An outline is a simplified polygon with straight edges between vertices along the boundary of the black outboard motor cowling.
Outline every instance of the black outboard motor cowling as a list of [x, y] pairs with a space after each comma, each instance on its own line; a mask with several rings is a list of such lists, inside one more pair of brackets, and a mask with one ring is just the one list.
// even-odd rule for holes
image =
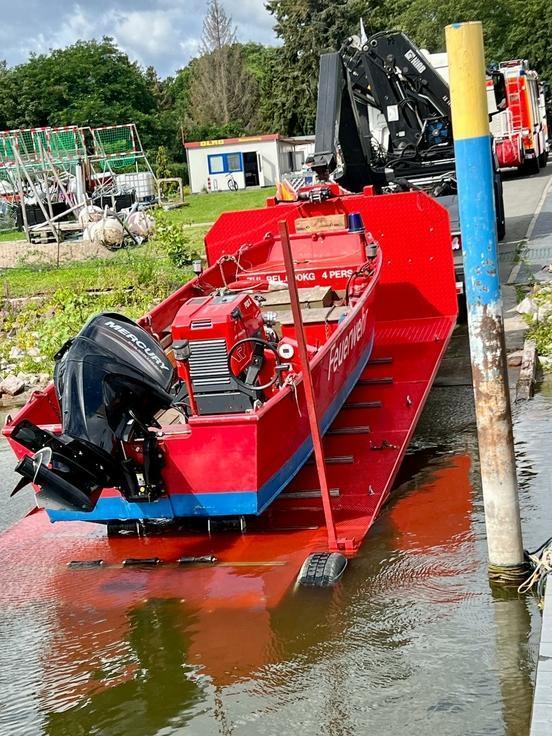
[[56, 356], [54, 380], [61, 408], [64, 433], [88, 442], [112, 454], [114, 446], [123, 438], [124, 428], [131, 412], [140, 424], [150, 425], [154, 416], [160, 409], [169, 407], [172, 401], [169, 390], [173, 382], [174, 369], [156, 340], [130, 319], [117, 314], [103, 313], [91, 319], [79, 334], [63, 346]]
[[[30, 481], [43, 482], [40, 493], [49, 508], [64, 508], [74, 510], [92, 510], [101, 488], [113, 485], [118, 487], [128, 500], [154, 500], [162, 491], [160, 471], [161, 459], [155, 436], [149, 429], [155, 422], [155, 415], [172, 404], [173, 398], [170, 391], [174, 378], [174, 369], [156, 340], [130, 319], [113, 313], [103, 313], [91, 319], [76, 337], [66, 343], [56, 356], [54, 382], [61, 409], [63, 434], [57, 437], [25, 420], [14, 428], [11, 437], [34, 452], [48, 446], [52, 453], [49, 459], [50, 468], [43, 467], [44, 455], [32, 460], [26, 458], [17, 465], [18, 472]], [[143, 467], [126, 457], [122, 443], [136, 439], [143, 440]], [[83, 493], [89, 500], [88, 509], [83, 497]], [[61, 480], [56, 490], [56, 476]]]

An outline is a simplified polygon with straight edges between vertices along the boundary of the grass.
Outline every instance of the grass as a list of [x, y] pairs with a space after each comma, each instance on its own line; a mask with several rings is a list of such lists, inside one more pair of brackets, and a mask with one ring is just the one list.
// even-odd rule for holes
[[176, 268], [164, 254], [158, 252], [152, 247], [145, 245], [138, 248], [118, 251], [111, 259], [93, 259], [86, 261], [69, 263], [58, 268], [48, 266], [34, 267], [30, 265], [7, 269], [0, 273], [3, 295], [13, 298], [31, 296], [48, 296], [60, 291], [79, 293], [90, 291], [105, 291], [117, 289], [125, 289], [147, 281], [174, 282], [175, 288], [189, 277], [190, 270]]
[[[214, 220], [225, 210], [261, 207], [273, 190], [253, 190], [241, 192], [228, 192], [187, 196], [188, 207], [159, 214], [157, 236], [142, 246], [125, 248], [106, 258], [67, 263], [59, 267], [41, 264], [26, 264], [0, 271], [0, 297], [39, 297], [13, 308], [6, 305], [0, 314], [0, 360], [4, 361], [0, 376], [11, 372], [52, 373], [53, 357], [65, 340], [78, 332], [90, 316], [104, 310], [121, 312], [132, 318], [139, 317], [189, 279], [192, 270], [187, 266], [178, 267], [175, 263], [189, 262], [189, 253], [202, 253], [203, 239], [207, 227], [197, 225]], [[2, 233], [1, 240], [22, 239], [23, 233]], [[10, 357], [15, 347], [19, 355], [12, 366]], [[197, 226], [182, 229], [187, 223]]]
[[[18, 297], [52, 295], [59, 291], [85, 292], [95, 290], [101, 291], [128, 288], [136, 285], [144, 274], [149, 274], [152, 282], [158, 281], [163, 284], [174, 279], [176, 285], [186, 279], [189, 271], [176, 268], [169, 259], [166, 250], [159, 247], [153, 242], [137, 248], [122, 249], [109, 258], [68, 263], [58, 268], [47, 265], [24, 265], [14, 268], [0, 270], [0, 296]], [[186, 196], [187, 205], [179, 210], [172, 210], [162, 214], [165, 221], [175, 225], [191, 225], [213, 221], [226, 210], [258, 208], [263, 206], [267, 197], [274, 193], [271, 188], [191, 195]], [[202, 252], [204, 235], [208, 228], [197, 226], [186, 230], [188, 240], [197, 252]], [[25, 235], [16, 231], [12, 233], [0, 233], [0, 240], [23, 239]]]
[[0, 242], [12, 241], [15, 240], [25, 240], [26, 236], [24, 232], [16, 230], [12, 230], [10, 231], [6, 231], [0, 232]]
[[171, 219], [174, 223], [191, 224], [213, 222], [222, 212], [231, 210], [250, 209], [263, 207], [268, 197], [273, 196], [274, 192], [273, 188], [239, 190], [238, 192], [220, 192], [192, 194], [185, 198], [186, 205], [178, 210], [170, 211]]

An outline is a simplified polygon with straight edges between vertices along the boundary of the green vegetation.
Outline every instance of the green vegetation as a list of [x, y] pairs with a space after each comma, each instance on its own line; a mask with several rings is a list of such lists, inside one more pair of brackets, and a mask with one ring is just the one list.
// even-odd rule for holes
[[178, 210], [174, 210], [169, 213], [173, 222], [187, 224], [214, 222], [223, 211], [259, 208], [264, 206], [267, 198], [274, 195], [274, 189], [270, 188], [242, 190], [237, 192], [214, 192], [207, 194], [197, 194], [186, 197], [186, 206]]
[[537, 352], [539, 356], [543, 357], [552, 358], [552, 320], [547, 319], [542, 321], [534, 323], [529, 329], [527, 333], [527, 336], [535, 341]]
[[[177, 268], [203, 252], [203, 239], [208, 227], [196, 224], [214, 221], [223, 211], [261, 207], [274, 190], [266, 188], [242, 191], [192, 195], [186, 197], [187, 207], [167, 212], [159, 211], [157, 217], [159, 226], [155, 237], [150, 243], [137, 248], [125, 249], [114, 253], [112, 257], [69, 263], [58, 268], [44, 264], [28, 265], [0, 270], [0, 281], [1, 293], [10, 297], [20, 297], [52, 294], [59, 290], [98, 291], [132, 287], [140, 283], [140, 274], [148, 272], [152, 280], [158, 280], [163, 283], [174, 278], [177, 285], [189, 273], [189, 269]], [[16, 232], [9, 235], [23, 238], [24, 234]]]
[[277, 47], [238, 43], [232, 20], [225, 13], [224, 0], [209, 0], [199, 55], [173, 76], [161, 80], [153, 67], [144, 69], [129, 59], [110, 38], [79, 42], [66, 48], [32, 56], [29, 61], [12, 68], [0, 61], [0, 128], [74, 124], [98, 126], [136, 121], [144, 144], [155, 164], [158, 147], [164, 147], [163, 172], [185, 177], [187, 173], [182, 139], [189, 141], [270, 132], [294, 135], [314, 133], [314, 127], [319, 55], [327, 50], [338, 49], [347, 37], [358, 32], [361, 17], [369, 34], [388, 28], [404, 29], [419, 46], [434, 51], [444, 51], [444, 27], [451, 22], [479, 19], [484, 23], [487, 62], [527, 57], [544, 79], [552, 83], [552, 3], [539, 0], [497, 0], [491, 4], [485, 0], [370, 0], [265, 0], [281, 45]]
[[3, 296], [11, 298], [38, 297], [16, 307], [5, 308], [0, 315], [0, 357], [9, 365], [15, 364], [17, 371], [34, 373], [51, 372], [53, 368], [53, 356], [65, 341], [77, 332], [92, 315], [104, 310], [121, 312], [132, 318], [139, 317], [185, 282], [191, 275], [189, 263], [192, 258], [203, 253], [203, 240], [207, 227], [195, 224], [213, 220], [223, 211], [261, 206], [273, 190], [262, 190], [194, 195], [187, 197], [188, 206], [179, 210], [156, 212], [157, 228], [155, 237], [147, 244], [118, 251], [108, 258], [69, 263], [61, 266], [25, 265], [0, 272], [0, 280]]
[[145, 284], [126, 288], [119, 288], [111, 292], [100, 294], [79, 293], [71, 289], [61, 289], [43, 300], [30, 302], [21, 308], [4, 311], [1, 328], [4, 333], [0, 342], [0, 357], [9, 365], [11, 361], [16, 362], [17, 371], [36, 373], [52, 373], [54, 355], [67, 340], [78, 332], [90, 317], [102, 311], [114, 311], [122, 313], [132, 318], [138, 318], [150, 309], [152, 305], [164, 298], [172, 290], [168, 287], [169, 281], [161, 283], [157, 282], [154, 288]]
[[[189, 278], [191, 273], [189, 268], [176, 268], [158, 243], [152, 243], [135, 249], [120, 251], [111, 259], [97, 259], [86, 262], [69, 264], [60, 268], [36, 269], [29, 267], [10, 269], [8, 277], [4, 274], [5, 288], [10, 297], [40, 296], [17, 306], [5, 306], [0, 316], [0, 358], [7, 364], [16, 363], [17, 371], [37, 373], [52, 371], [54, 355], [64, 342], [79, 331], [83, 325], [92, 315], [105, 310], [120, 312], [132, 318], [138, 318], [171, 293]], [[21, 354], [13, 360], [13, 352]]]
[[527, 336], [535, 341], [538, 354], [543, 357], [552, 358], [552, 284], [546, 284], [541, 286], [534, 286], [532, 291], [530, 292], [529, 297], [534, 306], [530, 314], [524, 315], [529, 327]]
[[[98, 259], [69, 263], [58, 268], [47, 265], [27, 265], [0, 271], [0, 282], [2, 286], [2, 295], [12, 298], [51, 295], [60, 290], [81, 293], [92, 291], [103, 291], [132, 288], [138, 288], [146, 283], [152, 289], [152, 282], [165, 291], [165, 284], [177, 286], [189, 275], [189, 269], [175, 269], [167, 254], [157, 249], [153, 243], [133, 249], [125, 249], [117, 252], [112, 258]], [[198, 244], [201, 248], [201, 235]]]
[[24, 232], [16, 230], [12, 230], [10, 231], [6, 231], [0, 232], [0, 242], [4, 242], [18, 240], [24, 240], [26, 236]]

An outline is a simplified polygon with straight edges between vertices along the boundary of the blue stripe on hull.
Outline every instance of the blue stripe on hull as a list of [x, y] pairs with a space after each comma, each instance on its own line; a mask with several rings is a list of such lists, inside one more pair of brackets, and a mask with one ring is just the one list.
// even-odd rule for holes
[[[243, 515], [260, 515], [280, 493], [303, 466], [312, 452], [312, 440], [310, 435], [292, 456], [258, 491], [237, 491], [221, 493], [183, 494], [173, 494], [153, 502], [130, 503], [121, 496], [100, 498], [92, 512], [47, 511], [51, 521], [75, 521], [106, 522], [112, 520], [143, 519], [167, 519], [191, 517], [205, 517]], [[324, 414], [321, 421], [321, 429], [324, 434], [335, 418], [344, 402], [358, 380], [370, 357], [373, 345], [373, 337], [355, 368]]]

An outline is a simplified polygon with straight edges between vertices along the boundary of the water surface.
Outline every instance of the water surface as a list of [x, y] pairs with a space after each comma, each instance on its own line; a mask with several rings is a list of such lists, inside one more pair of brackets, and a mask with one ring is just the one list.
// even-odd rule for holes
[[[541, 616], [533, 599], [491, 591], [487, 580], [483, 509], [479, 483], [471, 388], [434, 388], [393, 496], [339, 586], [332, 591], [289, 591], [274, 609], [244, 601], [224, 608], [191, 605], [181, 598], [136, 598], [144, 577], [159, 571], [134, 571], [120, 591], [117, 605], [72, 605], [71, 600], [32, 601], [16, 610], [0, 609], [0, 733], [4, 736], [170, 736], [180, 734], [352, 736], [365, 735], [526, 736], [528, 727]], [[545, 390], [530, 403], [516, 409], [516, 435], [526, 547], [536, 546], [551, 534], [550, 483], [552, 431], [549, 419], [552, 396]], [[25, 491], [15, 502], [6, 500], [14, 481], [5, 444], [0, 444], [0, 524], [5, 527], [21, 516], [32, 500]], [[257, 577], [241, 570], [244, 584], [263, 584]], [[87, 584], [78, 576], [74, 585]]]

